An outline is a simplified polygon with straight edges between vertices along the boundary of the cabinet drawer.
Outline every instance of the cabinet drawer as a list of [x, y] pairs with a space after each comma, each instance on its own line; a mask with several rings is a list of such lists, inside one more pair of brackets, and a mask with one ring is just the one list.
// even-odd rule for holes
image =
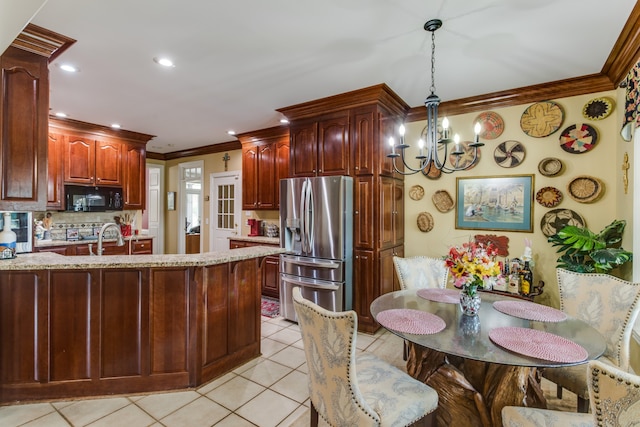
[[131, 255], [140, 254], [153, 254], [152, 247], [152, 240], [131, 240]]

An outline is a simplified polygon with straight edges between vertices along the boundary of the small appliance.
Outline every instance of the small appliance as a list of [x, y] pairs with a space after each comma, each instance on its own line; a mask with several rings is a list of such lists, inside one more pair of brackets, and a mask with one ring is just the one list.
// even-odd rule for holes
[[250, 228], [249, 236], [260, 236], [262, 228], [261, 227], [261, 220], [253, 219], [248, 219], [248, 224]]
[[117, 210], [123, 210], [122, 188], [114, 187], [89, 187], [69, 185], [65, 185], [66, 203], [66, 210], [74, 212], [101, 212]]

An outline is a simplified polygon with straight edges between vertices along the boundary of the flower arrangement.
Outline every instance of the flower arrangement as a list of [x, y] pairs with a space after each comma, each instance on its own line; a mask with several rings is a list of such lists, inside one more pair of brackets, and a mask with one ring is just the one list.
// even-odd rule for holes
[[460, 246], [451, 247], [448, 254], [445, 258], [445, 262], [447, 267], [451, 273], [454, 280], [454, 286], [460, 289], [469, 296], [475, 296], [478, 289], [483, 289], [485, 279], [493, 277], [501, 278], [501, 271], [499, 263], [495, 261], [498, 250], [496, 246], [491, 243], [486, 244], [471, 241]]

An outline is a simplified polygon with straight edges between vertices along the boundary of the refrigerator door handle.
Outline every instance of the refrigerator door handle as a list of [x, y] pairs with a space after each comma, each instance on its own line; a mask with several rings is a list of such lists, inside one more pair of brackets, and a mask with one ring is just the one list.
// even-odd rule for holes
[[293, 261], [284, 259], [285, 263], [290, 264], [296, 265], [300, 265], [312, 267], [324, 268], [333, 269], [337, 269], [341, 266], [339, 263], [331, 262], [313, 262], [298, 260]]
[[313, 188], [310, 182], [307, 189], [307, 224], [306, 222], [307, 229], [306, 231], [308, 239], [308, 247], [307, 252], [311, 253], [314, 246], [314, 231], [315, 213], [313, 200], [314, 200]]
[[288, 283], [305, 287], [326, 290], [330, 290], [334, 291], [340, 289], [340, 286], [334, 285], [319, 285], [301, 280], [298, 280], [283, 276], [281, 278], [282, 282]]
[[307, 188], [310, 184], [308, 179], [304, 179], [302, 186], [300, 197], [299, 215], [300, 221], [300, 236], [301, 248], [302, 252], [306, 252], [306, 238], [307, 240], [306, 231], [306, 214], [305, 216], [306, 208], [306, 198]]

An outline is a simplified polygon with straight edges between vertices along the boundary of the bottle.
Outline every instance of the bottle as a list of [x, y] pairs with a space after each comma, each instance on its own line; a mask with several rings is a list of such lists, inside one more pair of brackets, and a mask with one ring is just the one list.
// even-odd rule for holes
[[11, 215], [9, 212], [5, 212], [3, 216], [4, 224], [2, 231], [0, 231], [0, 259], [14, 258], [16, 253], [16, 243], [17, 237], [15, 232], [11, 230]]
[[520, 277], [517, 266], [514, 262], [511, 268], [511, 272], [509, 276], [508, 285], [507, 289], [509, 293], [518, 294], [520, 291]]
[[530, 294], [532, 285], [533, 277], [532, 273], [530, 269], [529, 261], [525, 261], [523, 269], [520, 272], [520, 279], [521, 293], [526, 296]]

